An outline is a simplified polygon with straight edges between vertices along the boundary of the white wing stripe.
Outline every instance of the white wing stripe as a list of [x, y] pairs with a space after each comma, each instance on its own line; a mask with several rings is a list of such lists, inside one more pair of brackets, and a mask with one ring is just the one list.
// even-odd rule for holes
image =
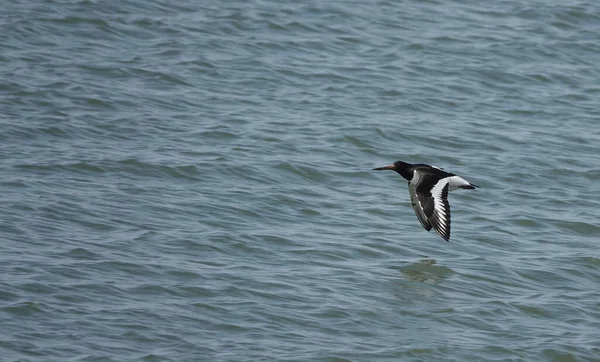
[[431, 190], [431, 193], [435, 200], [441, 199], [441, 196], [444, 186], [449, 183], [451, 178], [453, 177], [445, 177], [447, 178], [440, 179], [434, 186]]
[[447, 185], [450, 190], [450, 184], [453, 180], [455, 182], [459, 181], [454, 178], [456, 176], [451, 176], [439, 180], [430, 191], [434, 202], [434, 213], [433, 218], [437, 220], [436, 224], [438, 233], [443, 236], [448, 233], [449, 229], [449, 219], [442, 195], [443, 191]]

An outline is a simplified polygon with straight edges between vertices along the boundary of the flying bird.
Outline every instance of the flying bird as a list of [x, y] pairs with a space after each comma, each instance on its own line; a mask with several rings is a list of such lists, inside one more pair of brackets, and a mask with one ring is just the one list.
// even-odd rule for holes
[[422, 164], [412, 164], [401, 161], [396, 161], [392, 165], [376, 168], [373, 170], [392, 170], [397, 172], [408, 181], [408, 186], [412, 205], [418, 219], [423, 227], [429, 232], [433, 227], [436, 231], [444, 240], [449, 241], [450, 237], [450, 206], [448, 200], [448, 192], [458, 189], [472, 189], [479, 187], [452, 173], [447, 172], [438, 167]]

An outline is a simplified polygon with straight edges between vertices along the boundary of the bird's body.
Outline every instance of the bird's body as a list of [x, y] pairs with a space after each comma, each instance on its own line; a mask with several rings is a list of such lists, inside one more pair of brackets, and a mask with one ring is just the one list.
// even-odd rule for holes
[[464, 189], [473, 189], [477, 186], [452, 173], [447, 172], [440, 168], [424, 164], [411, 164], [400, 161], [396, 161], [393, 165], [373, 169], [375, 170], [391, 170], [395, 171], [408, 180], [409, 191], [412, 205], [418, 219], [423, 227], [429, 232], [433, 227], [436, 231], [444, 240], [449, 241], [450, 235], [450, 207], [448, 201], [448, 192], [461, 188]]

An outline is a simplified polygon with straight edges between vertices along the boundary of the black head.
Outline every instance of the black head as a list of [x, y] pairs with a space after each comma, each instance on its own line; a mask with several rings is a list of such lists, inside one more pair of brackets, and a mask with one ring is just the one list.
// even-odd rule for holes
[[401, 175], [406, 179], [410, 181], [412, 177], [412, 164], [407, 163], [402, 161], [396, 161], [392, 165], [381, 167], [375, 168], [372, 170], [391, 170], [395, 171]]

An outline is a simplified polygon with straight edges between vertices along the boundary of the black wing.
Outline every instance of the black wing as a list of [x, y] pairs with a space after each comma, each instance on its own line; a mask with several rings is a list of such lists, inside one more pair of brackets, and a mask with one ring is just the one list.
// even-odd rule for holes
[[[430, 231], [433, 225], [428, 220], [429, 218], [425, 212], [424, 206], [428, 205], [427, 200], [429, 198], [421, 194], [416, 194], [415, 188], [413, 184], [409, 183], [409, 191], [411, 199], [411, 203], [417, 217], [421, 224], [425, 229], [425, 230]], [[430, 208], [433, 209], [433, 207]]]
[[435, 173], [421, 173], [409, 183], [409, 189], [411, 196], [411, 201], [417, 217], [424, 228], [428, 231], [433, 227], [436, 231], [444, 240], [449, 241], [450, 235], [450, 208], [448, 200], [448, 190], [449, 184], [448, 177], [441, 178]]

